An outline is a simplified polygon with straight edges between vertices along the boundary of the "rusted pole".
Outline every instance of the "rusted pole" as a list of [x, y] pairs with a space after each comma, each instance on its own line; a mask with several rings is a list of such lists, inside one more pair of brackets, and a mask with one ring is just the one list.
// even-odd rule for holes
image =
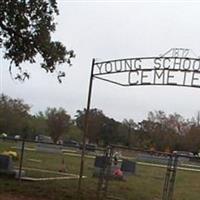
[[88, 122], [90, 107], [92, 91], [93, 78], [93, 74], [95, 62], [95, 59], [93, 59], [92, 62], [91, 72], [89, 85], [89, 89], [87, 103], [87, 107], [85, 115], [84, 126], [84, 130], [82, 140], [82, 144], [83, 144], [82, 148], [81, 157], [80, 170], [79, 174], [78, 189], [78, 195], [80, 195], [81, 191], [81, 187], [82, 179], [84, 168], [84, 160], [85, 150], [86, 140], [86, 136], [88, 132], [88, 127], [89, 123]]

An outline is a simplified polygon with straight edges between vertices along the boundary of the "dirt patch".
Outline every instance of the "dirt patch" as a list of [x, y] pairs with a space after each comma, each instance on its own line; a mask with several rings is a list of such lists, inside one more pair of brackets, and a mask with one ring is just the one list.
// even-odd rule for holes
[[20, 195], [10, 194], [0, 194], [0, 200], [45, 200], [47, 199], [43, 199], [36, 197], [38, 198], [34, 197], [36, 198], [32, 197], [29, 197]]

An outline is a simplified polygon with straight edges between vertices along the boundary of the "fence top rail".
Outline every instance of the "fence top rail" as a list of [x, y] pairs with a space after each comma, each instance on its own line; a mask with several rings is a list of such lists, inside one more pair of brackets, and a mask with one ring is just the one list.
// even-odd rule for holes
[[120, 145], [111, 144], [110, 146], [113, 148], [117, 148], [127, 150], [135, 151], [143, 153], [147, 153], [160, 155], [167, 156], [171, 156], [174, 154], [165, 152], [157, 151], [148, 150], [137, 148], [131, 147]]
[[117, 148], [127, 150], [135, 151], [143, 153], [155, 154], [158, 155], [169, 156], [169, 157], [173, 156], [185, 158], [194, 158], [199, 161], [200, 161], [200, 157], [198, 156], [190, 155], [186, 155], [173, 152], [174, 153], [170, 153], [159, 151], [155, 151], [142, 149], [131, 147], [124, 146], [120, 145], [111, 144], [110, 146], [113, 148]]
[[[63, 144], [57, 144], [50, 142], [46, 142], [33, 140], [24, 138], [14, 139], [16, 138], [8, 138], [4, 137], [6, 138], [0, 138], [0, 140], [8, 141], [12, 141], [17, 142], [15, 141], [19, 142], [23, 142], [23, 140], [26, 144], [26, 142], [38, 144], [46, 144], [54, 146], [56, 145], [57, 146], [63, 146]], [[104, 147], [97, 147], [99, 146], [95, 147], [95, 151], [101, 151], [103, 152], [107, 149]], [[80, 146], [79, 148], [81, 148]]]
[[6, 138], [0, 138], [2, 140], [13, 141], [17, 142], [16, 141], [22, 142], [22, 141], [26, 142], [35, 143], [39, 143], [42, 144], [40, 143], [45, 144], [56, 145], [60, 145], [62, 144], [57, 144], [49, 142], [45, 142], [33, 140], [28, 139], [24, 138], [14, 139], [16, 138], [8, 138], [4, 137]]
[[[134, 151], [142, 153], [146, 153], [158, 155], [162, 156], [166, 156], [171, 157], [173, 156], [185, 158], [194, 158], [199, 161], [200, 161], [200, 157], [192, 155], [187, 155], [176, 153], [169, 153], [160, 151], [156, 151], [143, 149], [132, 147], [125, 146], [121, 145], [110, 144], [109, 146], [112, 148], [116, 148], [121, 149]], [[63, 146], [62, 144], [58, 144], [47, 142], [37, 141], [24, 138], [19, 139], [11, 138], [0, 138], [2, 140], [12, 141], [27, 142], [39, 144], [43, 144], [54, 145]], [[96, 147], [95, 150], [104, 152], [107, 149], [104, 147]]]

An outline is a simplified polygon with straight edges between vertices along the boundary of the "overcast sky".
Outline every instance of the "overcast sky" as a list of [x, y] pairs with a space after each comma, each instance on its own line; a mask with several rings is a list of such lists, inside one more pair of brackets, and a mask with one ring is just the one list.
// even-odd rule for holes
[[[158, 56], [164, 53], [171, 48], [175, 47], [190, 48], [198, 55], [200, 55], [200, 25], [199, 21], [200, 17], [200, 3], [188, 1], [151, 1], [126, 2], [122, 3], [114, 1], [110, 2], [104, 1], [76, 1], [58, 0], [60, 15], [55, 19], [58, 23], [57, 28], [53, 38], [62, 42], [69, 49], [73, 49], [76, 54], [76, 58], [72, 61], [74, 66], [68, 67], [66, 63], [61, 69], [66, 68], [67, 75], [62, 84], [59, 84], [55, 75], [46, 74], [39, 66], [40, 61], [32, 65], [28, 64], [24, 64], [31, 74], [31, 79], [24, 83], [20, 83], [11, 79], [8, 70], [9, 62], [5, 60], [1, 59], [1, 92], [15, 98], [22, 98], [24, 101], [32, 106], [31, 112], [36, 113], [41, 110], [43, 111], [48, 107], [64, 107], [72, 117], [76, 114], [76, 110], [86, 107], [89, 80], [92, 58], [102, 61], [109, 59], [145, 56]], [[103, 110], [105, 114], [116, 119], [121, 121], [125, 118], [131, 118], [137, 121], [144, 119], [149, 111], [162, 110], [168, 113], [178, 112], [186, 118], [190, 118], [196, 115], [198, 110], [200, 110], [200, 89], [163, 86], [145, 86], [131, 87], [125, 88], [98, 80], [94, 81], [92, 96], [92, 107], [96, 107]]]

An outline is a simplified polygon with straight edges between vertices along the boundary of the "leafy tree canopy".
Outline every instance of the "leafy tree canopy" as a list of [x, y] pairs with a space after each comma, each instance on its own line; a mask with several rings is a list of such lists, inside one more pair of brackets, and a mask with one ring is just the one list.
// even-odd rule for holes
[[[41, 66], [43, 68], [48, 72], [54, 73], [57, 65], [67, 62], [71, 66], [71, 58], [75, 57], [73, 50], [67, 51], [65, 46], [60, 42], [56, 41], [52, 41], [51, 37], [51, 33], [55, 31], [56, 25], [54, 21], [54, 17], [59, 14], [57, 5], [56, 0], [0, 0], [0, 47], [4, 47], [5, 51], [4, 58], [10, 60], [10, 65], [9, 70], [12, 76], [12, 69], [13, 63], [18, 68], [18, 72], [14, 79], [24, 80], [25, 78], [29, 78], [29, 74], [19, 65], [28, 60], [31, 64], [36, 62], [35, 58], [38, 53], [43, 59]], [[65, 76], [65, 74], [62, 70], [57, 72], [59, 82], [61, 82], [61, 77]]]
[[19, 99], [13, 99], [3, 94], [1, 94], [0, 97], [0, 133], [4, 132], [10, 134], [10, 135], [21, 134], [24, 130], [29, 125], [30, 113], [29, 115], [30, 107], [29, 105], [24, 103], [23, 100]]
[[71, 120], [70, 117], [63, 108], [55, 109], [57, 108], [47, 108], [46, 112], [45, 112], [47, 119], [47, 125], [49, 133], [51, 137], [55, 143], [60, 139], [63, 138], [64, 132], [65, 134], [68, 130], [70, 125]]
[[[100, 110], [96, 108], [94, 108], [89, 111], [88, 122], [88, 135], [86, 135], [90, 142], [99, 144], [101, 141], [106, 145], [111, 143], [116, 142], [117, 134], [117, 130], [119, 123], [115, 121], [116, 120], [110, 118], [105, 115], [104, 115], [103, 111]], [[84, 130], [84, 125], [86, 113], [86, 109], [82, 110], [84, 111], [78, 110], [77, 109], [76, 122], [77, 126], [82, 130]]]
[[[105, 116], [103, 112], [100, 110], [96, 108], [94, 108], [90, 110], [88, 118], [88, 133], [87, 137], [89, 140], [89, 142], [99, 143], [98, 142], [100, 138], [101, 131], [101, 127], [103, 126], [105, 120]], [[76, 119], [76, 123], [79, 129], [80, 128], [83, 132], [85, 127], [85, 126], [84, 122], [85, 124], [86, 109], [82, 110], [77, 110]]]

